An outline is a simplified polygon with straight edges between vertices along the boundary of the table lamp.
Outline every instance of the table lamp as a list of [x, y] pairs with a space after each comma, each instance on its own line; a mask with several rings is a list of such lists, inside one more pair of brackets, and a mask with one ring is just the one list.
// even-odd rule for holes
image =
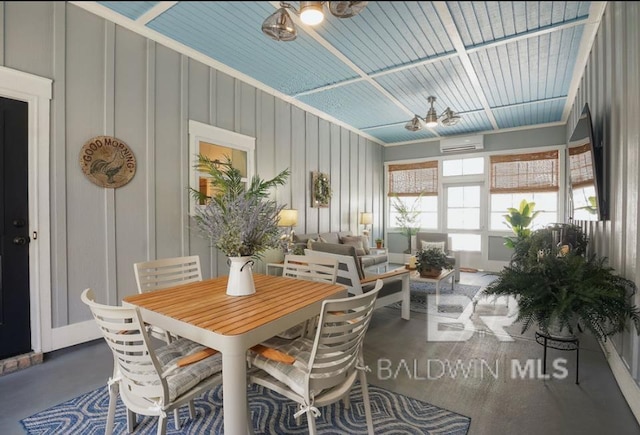
[[372, 223], [372, 213], [370, 212], [361, 212], [360, 215], [360, 225], [364, 225], [364, 229], [362, 233], [368, 237], [370, 232], [369, 233], [368, 226], [373, 224]]
[[293, 238], [294, 232], [293, 227], [297, 225], [298, 213], [296, 209], [282, 209], [278, 215], [278, 227], [287, 227], [290, 229], [288, 234], [286, 236], [287, 244], [286, 249], [286, 253], [290, 253], [291, 249], [291, 245], [293, 242]]

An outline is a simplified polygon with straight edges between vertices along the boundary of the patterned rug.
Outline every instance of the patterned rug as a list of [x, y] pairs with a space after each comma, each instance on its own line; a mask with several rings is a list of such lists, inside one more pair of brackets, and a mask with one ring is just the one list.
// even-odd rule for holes
[[[435, 283], [415, 281], [413, 279], [410, 283], [410, 310], [419, 313], [424, 313], [431, 312], [431, 308], [428, 305], [427, 295], [435, 295]], [[480, 290], [480, 286], [467, 285], [456, 283], [452, 292], [450, 281], [440, 283], [440, 295], [462, 295], [472, 300]], [[464, 307], [458, 306], [447, 306], [444, 299], [438, 307], [438, 313], [445, 315], [449, 314], [457, 318], [457, 314], [461, 313]], [[387, 306], [396, 309], [401, 309], [401, 301], [395, 303]]]
[[[375, 386], [369, 386], [375, 434], [441, 434], [462, 435], [467, 434], [471, 419], [418, 400], [397, 394]], [[108, 390], [103, 387], [26, 418], [21, 421], [28, 434], [103, 434], [108, 406]], [[252, 385], [248, 395], [255, 434], [307, 434], [306, 416], [301, 418], [301, 424], [297, 425], [293, 416], [297, 409], [295, 404], [284, 397], [260, 386]], [[189, 419], [187, 406], [181, 408], [181, 418], [183, 425], [180, 431], [175, 430], [172, 412], [168, 419], [167, 434], [222, 434], [223, 419], [221, 387], [217, 387], [195, 400], [196, 420]], [[351, 409], [345, 410], [342, 403], [320, 408], [321, 416], [316, 419], [319, 434], [358, 434], [367, 433], [360, 388], [356, 385], [351, 394]], [[156, 434], [157, 418], [139, 416], [140, 422], [134, 434]], [[127, 434], [125, 408], [118, 398], [114, 434]]]

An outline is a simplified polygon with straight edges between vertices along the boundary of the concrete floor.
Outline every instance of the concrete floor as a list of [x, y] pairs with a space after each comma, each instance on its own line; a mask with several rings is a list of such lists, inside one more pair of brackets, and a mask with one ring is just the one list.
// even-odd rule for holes
[[[406, 322], [400, 318], [400, 310], [382, 307], [375, 312], [365, 343], [365, 359], [372, 370], [368, 375], [369, 382], [396, 392], [423, 400], [440, 407], [471, 417], [470, 435], [501, 434], [583, 434], [640, 434], [640, 428], [620, 391], [597, 342], [590, 337], [581, 336], [580, 363], [580, 385], [575, 384], [575, 352], [548, 351], [548, 372], [557, 376], [546, 380], [536, 378], [535, 371], [512, 375], [511, 365], [514, 360], [521, 368], [530, 360], [542, 360], [542, 347], [535, 342], [533, 329], [522, 335], [517, 324], [507, 329], [515, 341], [500, 342], [494, 334], [476, 332], [464, 342], [427, 342], [427, 315], [412, 312], [412, 319]], [[24, 434], [19, 420], [34, 413], [104, 385], [112, 370], [112, 356], [102, 339], [70, 348], [45, 354], [44, 363], [0, 377], [0, 435]], [[471, 319], [481, 329], [488, 329], [479, 316], [507, 312], [504, 304], [481, 301]], [[481, 274], [462, 273], [461, 284], [485, 285], [492, 277]], [[560, 362], [555, 371], [551, 364], [557, 358], [565, 358], [566, 364]], [[566, 378], [561, 376], [566, 367]]]

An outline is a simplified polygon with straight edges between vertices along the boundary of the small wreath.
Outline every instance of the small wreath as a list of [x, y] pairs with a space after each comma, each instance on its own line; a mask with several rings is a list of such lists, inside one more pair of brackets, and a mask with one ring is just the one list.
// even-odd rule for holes
[[323, 173], [315, 173], [314, 176], [314, 184], [313, 189], [315, 205], [321, 206], [324, 205], [328, 205], [332, 195], [329, 179], [327, 175]]

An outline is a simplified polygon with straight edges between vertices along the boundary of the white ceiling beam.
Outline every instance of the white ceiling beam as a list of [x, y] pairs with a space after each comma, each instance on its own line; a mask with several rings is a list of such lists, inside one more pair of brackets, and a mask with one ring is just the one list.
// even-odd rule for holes
[[177, 1], [161, 1], [139, 17], [135, 22], [145, 25], [178, 3]]
[[488, 101], [485, 95], [474, 68], [472, 64], [464, 44], [455, 24], [453, 19], [445, 2], [433, 2], [433, 5], [441, 20], [468, 76], [469, 80], [477, 95], [484, 110], [486, 115], [495, 130], [499, 128]]
[[607, 1], [602, 2], [592, 2], [590, 6], [589, 15], [589, 19], [583, 31], [582, 39], [576, 60], [569, 90], [567, 94], [567, 99], [561, 120], [566, 123], [574, 103], [578, 88], [581, 82], [581, 78], [584, 74], [586, 65], [603, 15], [606, 7]]

